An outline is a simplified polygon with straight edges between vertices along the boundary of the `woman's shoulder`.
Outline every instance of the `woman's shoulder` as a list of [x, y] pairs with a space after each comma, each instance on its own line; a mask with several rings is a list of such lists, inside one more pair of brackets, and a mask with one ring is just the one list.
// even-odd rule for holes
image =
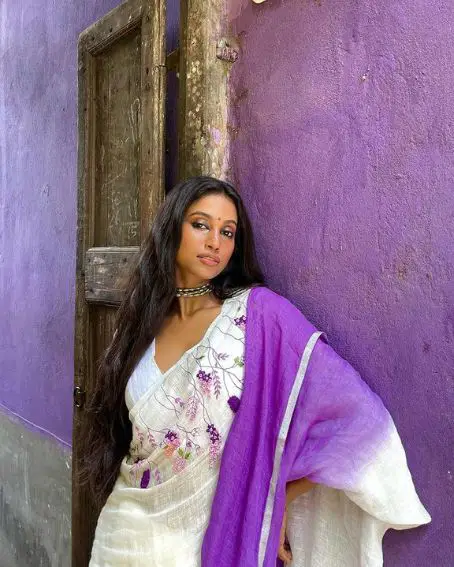
[[247, 287], [239, 288], [235, 290], [230, 299], [249, 299], [249, 305], [254, 305], [254, 308], [265, 311], [269, 314], [276, 314], [284, 317], [293, 316], [303, 316], [301, 310], [293, 303], [289, 299], [268, 287], [264, 285], [254, 285]]
[[317, 328], [307, 319], [303, 313], [291, 300], [267, 287], [261, 286], [252, 289], [247, 306], [248, 319], [255, 330], [261, 329], [265, 332], [270, 332], [282, 342], [289, 346], [293, 345], [298, 351], [304, 348], [308, 340], [313, 334], [318, 332]]
[[300, 308], [287, 298], [275, 291], [265, 286], [261, 286], [253, 288], [248, 305], [248, 307], [260, 312], [265, 319], [273, 320], [277, 322], [282, 326], [296, 330], [301, 328], [316, 331], [315, 327], [306, 317]]
[[269, 312], [289, 314], [297, 312], [301, 314], [301, 312], [290, 300], [266, 286], [258, 286], [250, 288], [250, 289], [254, 302], [257, 306], [267, 310]]

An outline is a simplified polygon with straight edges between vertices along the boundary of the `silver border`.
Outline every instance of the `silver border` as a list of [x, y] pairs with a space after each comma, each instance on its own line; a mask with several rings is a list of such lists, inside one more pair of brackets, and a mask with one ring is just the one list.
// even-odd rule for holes
[[270, 530], [277, 484], [280, 471], [280, 467], [286, 439], [298, 397], [307, 369], [311, 354], [319, 337], [325, 333], [318, 331], [311, 335], [308, 341], [302, 356], [300, 364], [288, 401], [284, 417], [280, 428], [274, 456], [273, 471], [268, 492], [262, 526], [259, 544], [259, 566], [263, 566], [265, 557]]

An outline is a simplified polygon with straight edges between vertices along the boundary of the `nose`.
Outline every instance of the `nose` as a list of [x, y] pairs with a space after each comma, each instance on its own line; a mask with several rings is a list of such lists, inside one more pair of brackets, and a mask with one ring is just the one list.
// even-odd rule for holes
[[218, 251], [220, 246], [220, 235], [219, 231], [213, 230], [214, 231], [210, 231], [210, 233], [208, 236], [206, 245], [207, 244], [208, 248], [213, 250]]

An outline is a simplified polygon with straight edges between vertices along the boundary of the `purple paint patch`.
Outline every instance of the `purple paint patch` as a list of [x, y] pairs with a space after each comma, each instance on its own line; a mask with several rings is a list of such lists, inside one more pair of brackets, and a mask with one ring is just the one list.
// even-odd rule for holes
[[222, 135], [219, 129], [211, 127], [210, 126], [209, 130], [214, 141], [216, 145], [219, 145], [220, 144], [222, 139]]

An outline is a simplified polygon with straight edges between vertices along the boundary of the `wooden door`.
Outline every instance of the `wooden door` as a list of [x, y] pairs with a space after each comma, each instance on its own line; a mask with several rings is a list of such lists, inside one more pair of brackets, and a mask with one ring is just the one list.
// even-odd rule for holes
[[[76, 475], [80, 456], [84, 450], [84, 440], [80, 438], [80, 425], [87, 418], [83, 408], [85, 398], [89, 398], [93, 387], [96, 361], [112, 337], [115, 310], [121, 300], [122, 292], [118, 285], [118, 279], [131, 263], [148, 231], [155, 212], [164, 197], [164, 168], [165, 36], [165, 0], [128, 0], [81, 34], [78, 47], [79, 81], [78, 218], [76, 281], [75, 362], [75, 396], [73, 446], [73, 480]], [[72, 567], [87, 567], [98, 514], [87, 491], [73, 482], [72, 540]]]

